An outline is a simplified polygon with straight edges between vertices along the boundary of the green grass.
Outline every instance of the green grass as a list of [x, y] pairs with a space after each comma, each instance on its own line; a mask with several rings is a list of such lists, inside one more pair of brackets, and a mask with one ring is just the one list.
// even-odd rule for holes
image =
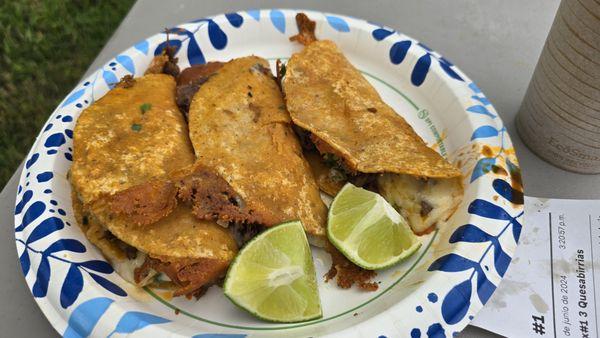
[[43, 124], [57, 105], [76, 84], [133, 4], [134, 0], [83, 1], [49, 0], [43, 1], [28, 0], [0, 1], [0, 190], [24, 158]]

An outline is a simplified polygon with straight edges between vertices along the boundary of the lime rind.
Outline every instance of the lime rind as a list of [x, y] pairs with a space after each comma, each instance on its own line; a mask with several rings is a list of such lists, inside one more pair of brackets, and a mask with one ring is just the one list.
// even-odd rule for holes
[[315, 270], [309, 244], [301, 222], [295, 221], [284, 223], [271, 228], [262, 233], [250, 241], [238, 254], [230, 266], [224, 284], [224, 293], [234, 304], [255, 316], [261, 319], [274, 322], [297, 322], [315, 319], [322, 317], [322, 312], [317, 285]]
[[382, 197], [377, 194], [347, 183], [334, 198], [329, 210], [327, 232], [330, 242], [348, 259], [355, 264], [367, 270], [375, 270], [384, 269], [396, 264], [417, 252], [421, 245], [417, 236], [413, 234], [403, 217]]

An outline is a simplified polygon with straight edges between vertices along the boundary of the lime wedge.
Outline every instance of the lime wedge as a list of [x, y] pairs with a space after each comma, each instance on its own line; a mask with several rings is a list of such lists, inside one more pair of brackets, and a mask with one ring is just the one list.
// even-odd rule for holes
[[385, 268], [397, 263], [415, 253], [419, 248], [421, 244], [417, 237], [413, 234], [404, 218], [380, 195], [347, 183], [336, 195], [329, 210], [327, 233], [330, 241], [343, 255], [355, 264], [365, 269], [372, 270]]
[[304, 321], [321, 317], [322, 313], [315, 274], [315, 270], [308, 241], [301, 222], [295, 221], [278, 225], [267, 230], [253, 239], [241, 250], [228, 270], [224, 285], [224, 294], [235, 304], [261, 319], [277, 322], [295, 322]]

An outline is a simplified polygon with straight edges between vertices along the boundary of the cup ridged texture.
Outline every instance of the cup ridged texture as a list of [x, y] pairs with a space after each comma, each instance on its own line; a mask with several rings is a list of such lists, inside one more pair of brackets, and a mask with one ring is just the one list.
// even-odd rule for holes
[[527, 91], [516, 120], [517, 129], [525, 144], [540, 157], [558, 167], [575, 172], [591, 174], [600, 172], [600, 3], [596, 0], [562, 0]]

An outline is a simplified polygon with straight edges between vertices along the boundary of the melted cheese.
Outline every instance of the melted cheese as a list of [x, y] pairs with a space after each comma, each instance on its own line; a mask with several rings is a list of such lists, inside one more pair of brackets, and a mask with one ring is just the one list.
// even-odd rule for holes
[[[378, 177], [378, 181], [379, 191], [383, 197], [399, 211], [407, 220], [413, 231], [417, 234], [422, 234], [432, 229], [447, 220], [455, 211], [461, 200], [463, 192], [462, 186], [459, 178], [443, 179], [430, 179], [422, 180], [409, 175], [402, 175], [386, 173]], [[432, 207], [431, 211], [422, 213], [422, 208], [423, 204], [428, 204]]]
[[135, 259], [111, 260], [112, 265], [116, 272], [124, 279], [129, 282], [133, 284], [141, 287], [145, 286], [149, 284], [153, 281], [153, 277], [158, 273], [151, 269], [146, 278], [138, 283], [135, 282], [134, 273], [136, 268], [141, 267], [146, 259], [147, 255], [145, 253], [138, 251]]

